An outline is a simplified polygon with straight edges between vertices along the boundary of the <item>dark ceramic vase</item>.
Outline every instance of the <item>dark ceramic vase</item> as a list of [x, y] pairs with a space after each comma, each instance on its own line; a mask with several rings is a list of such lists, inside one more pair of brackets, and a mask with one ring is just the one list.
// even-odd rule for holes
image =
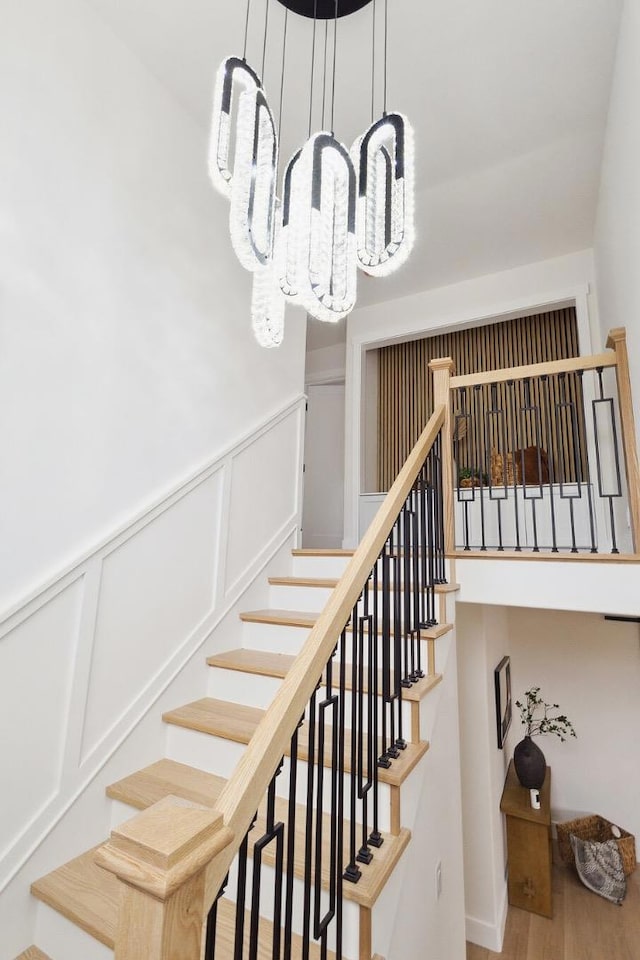
[[521, 784], [529, 789], [542, 787], [546, 773], [546, 762], [544, 754], [539, 747], [535, 744], [530, 736], [526, 737], [516, 745], [513, 756], [516, 773]]

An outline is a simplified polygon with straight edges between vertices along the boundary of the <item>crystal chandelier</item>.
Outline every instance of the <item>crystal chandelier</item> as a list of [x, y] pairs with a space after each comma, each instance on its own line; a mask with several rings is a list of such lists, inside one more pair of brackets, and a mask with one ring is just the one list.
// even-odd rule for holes
[[[309, 137], [286, 163], [278, 196], [279, 132], [262, 80], [246, 61], [247, 33], [251, 0], [247, 0], [244, 57], [225, 58], [216, 76], [209, 150], [209, 171], [213, 184], [230, 202], [229, 226], [232, 246], [242, 266], [253, 274], [251, 317], [254, 335], [262, 347], [277, 347], [283, 340], [286, 302], [302, 305], [309, 315], [322, 321], [337, 322], [352, 311], [356, 303], [357, 269], [375, 277], [387, 276], [406, 261], [414, 244], [414, 173], [413, 132], [406, 118], [398, 113], [386, 113], [388, 0], [384, 0], [384, 113], [347, 149], [334, 135], [335, 72], [338, 19], [372, 3], [373, 18], [372, 91], [375, 78], [376, 0], [278, 0], [285, 8], [280, 113], [282, 109], [287, 19], [289, 10], [313, 20]], [[331, 105], [331, 131], [310, 132], [317, 21], [333, 21], [333, 73]], [[270, 0], [266, 0], [262, 72], [263, 76]], [[324, 92], [327, 71], [325, 32]]]

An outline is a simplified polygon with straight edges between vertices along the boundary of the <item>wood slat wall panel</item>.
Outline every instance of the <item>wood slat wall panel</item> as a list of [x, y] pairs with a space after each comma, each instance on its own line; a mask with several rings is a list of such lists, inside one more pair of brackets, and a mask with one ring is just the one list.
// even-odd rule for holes
[[[418, 438], [433, 408], [432, 384], [428, 368], [429, 361], [441, 357], [452, 357], [458, 375], [562, 359], [579, 355], [577, 325], [574, 307], [569, 307], [532, 316], [452, 332], [381, 348], [379, 352], [378, 467], [378, 490], [388, 490]], [[484, 416], [492, 400], [505, 411], [502, 417], [491, 417], [496, 421], [489, 442], [501, 451], [536, 443], [533, 425], [529, 422], [525, 438], [517, 437], [514, 428], [513, 406], [522, 400], [522, 388], [512, 391], [507, 384], [498, 384], [494, 387], [482, 387], [468, 400], [476, 414], [473, 443], [475, 463], [485, 462]], [[565, 480], [572, 475], [569, 452], [572, 442], [572, 428], [560, 439], [552, 428], [550, 438], [543, 435], [541, 446], [552, 449], [557, 462], [565, 462]], [[576, 374], [566, 376], [566, 398], [577, 404], [580, 451], [586, 450], [580, 379]], [[547, 413], [546, 386], [538, 381], [531, 381], [531, 402], [539, 407], [544, 421]], [[560, 385], [555, 377], [549, 381], [549, 399], [552, 406], [560, 400]]]

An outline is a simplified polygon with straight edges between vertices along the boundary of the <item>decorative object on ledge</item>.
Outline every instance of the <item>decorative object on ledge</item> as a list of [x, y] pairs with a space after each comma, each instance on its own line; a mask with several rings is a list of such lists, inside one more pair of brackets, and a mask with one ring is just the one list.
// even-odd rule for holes
[[568, 736], [577, 737], [573, 725], [564, 714], [551, 714], [550, 711], [559, 710], [559, 704], [548, 704], [540, 698], [540, 687], [533, 687], [525, 692], [525, 702], [516, 701], [516, 706], [520, 709], [521, 721], [525, 728], [525, 737], [514, 749], [514, 765], [520, 784], [530, 789], [539, 789], [543, 786], [546, 770], [546, 763], [544, 755], [540, 748], [533, 742], [532, 737], [554, 733], [563, 743]]
[[[323, 321], [338, 322], [355, 308], [358, 267], [371, 276], [387, 276], [406, 261], [414, 244], [414, 169], [412, 128], [403, 114], [387, 112], [387, 62], [388, 0], [384, 0], [383, 116], [374, 122], [376, 27], [376, 4], [373, 0], [372, 84], [371, 125], [348, 150], [334, 136], [334, 111], [338, 20], [369, 4], [372, 0], [278, 0], [285, 7], [279, 113], [282, 119], [286, 54], [287, 22], [289, 11], [312, 20], [308, 139], [294, 154], [285, 167], [281, 196], [277, 196], [280, 133], [263, 84], [267, 44], [270, 0], [266, 0], [261, 74], [246, 64], [247, 40], [251, 0], [247, 0], [243, 57], [225, 58], [218, 72], [214, 96], [209, 151], [209, 169], [212, 183], [230, 202], [229, 226], [233, 248], [242, 266], [254, 274], [251, 314], [255, 337], [262, 347], [277, 347], [283, 340], [285, 302], [301, 304], [311, 316]], [[325, 21], [321, 131], [312, 135], [317, 21]], [[329, 20], [333, 21], [332, 43], [329, 48]]]
[[504, 656], [494, 671], [495, 698], [496, 706], [497, 734], [497, 744], [499, 749], [503, 748], [504, 742], [511, 723], [512, 717], [511, 677], [510, 664], [510, 657]]

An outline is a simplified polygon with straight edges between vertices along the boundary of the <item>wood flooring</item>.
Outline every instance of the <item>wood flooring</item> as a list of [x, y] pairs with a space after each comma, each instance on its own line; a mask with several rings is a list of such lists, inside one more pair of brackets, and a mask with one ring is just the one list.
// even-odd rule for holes
[[628, 880], [628, 892], [623, 905], [619, 907], [592, 893], [583, 886], [573, 870], [562, 865], [553, 864], [553, 919], [547, 919], [513, 907], [509, 908], [502, 954], [498, 954], [472, 944], [467, 944], [467, 960], [491, 960], [498, 957], [502, 960], [640, 960], [640, 868]]

